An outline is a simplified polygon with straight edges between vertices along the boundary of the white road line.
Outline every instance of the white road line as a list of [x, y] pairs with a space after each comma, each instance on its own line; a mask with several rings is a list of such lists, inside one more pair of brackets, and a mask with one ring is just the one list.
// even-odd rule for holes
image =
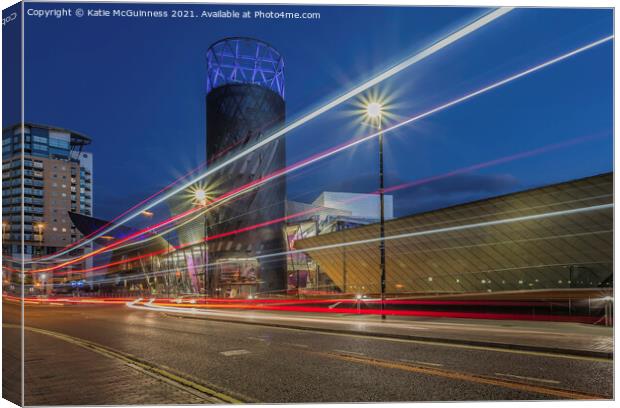
[[363, 353], [351, 351], [343, 350], [334, 349], [333, 351], [335, 352], [347, 354], [350, 354], [364, 356], [366, 355]]
[[332, 305], [328, 306], [329, 309], [332, 309], [336, 307], [343, 302], [338, 302]]
[[513, 374], [495, 373], [496, 376], [499, 376], [513, 378], [524, 380], [534, 381], [539, 382], [553, 384], [559, 384], [560, 382], [555, 380], [543, 379], [530, 377], [514, 375]]
[[442, 364], [429, 362], [420, 361], [416, 361], [416, 363], [424, 365], [434, 366], [439, 367], [443, 366]]
[[251, 352], [247, 350], [242, 349], [240, 350], [233, 350], [222, 352], [219, 353], [221, 354], [228, 357], [230, 356], [234, 356], [241, 355], [250, 354]]
[[246, 338], [250, 339], [255, 340], [263, 342], [267, 342], [267, 340], [263, 338], [249, 336], [249, 337]]
[[442, 367], [443, 365], [443, 364], [428, 362], [421, 361], [417, 361], [405, 359], [400, 359], [399, 361], [405, 362], [408, 363], [419, 364], [433, 366], [438, 367]]

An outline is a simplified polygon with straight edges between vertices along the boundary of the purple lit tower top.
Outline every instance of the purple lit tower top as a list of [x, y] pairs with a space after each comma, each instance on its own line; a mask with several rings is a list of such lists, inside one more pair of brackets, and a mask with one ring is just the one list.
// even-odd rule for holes
[[213, 89], [226, 84], [253, 84], [262, 86], [275, 92], [285, 99], [284, 61], [281, 55], [273, 47], [266, 43], [258, 40], [244, 37], [234, 37], [221, 40], [210, 46], [207, 53], [207, 94]]

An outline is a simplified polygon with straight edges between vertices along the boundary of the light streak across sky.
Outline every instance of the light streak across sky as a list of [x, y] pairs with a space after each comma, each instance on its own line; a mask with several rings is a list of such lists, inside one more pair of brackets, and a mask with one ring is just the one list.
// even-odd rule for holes
[[[601, 134], [576, 138], [531, 150], [522, 152], [485, 162], [479, 163], [445, 173], [416, 180], [389, 187], [384, 190], [386, 192], [393, 192], [412, 187], [421, 185], [477, 170], [529, 157], [591, 140], [601, 136]], [[321, 208], [312, 208], [303, 211], [235, 230], [207, 237], [204, 241], [210, 241], [228, 236], [235, 235], [270, 225], [313, 213], [319, 211]], [[209, 211], [226, 203], [224, 202], [218, 205], [204, 209], [197, 213], [193, 214], [191, 218], [166, 230], [153, 235], [141, 241], [131, 242], [127, 243], [116, 248], [109, 248], [101, 253], [114, 249], [120, 250], [132, 246], [138, 245], [163, 236], [182, 226], [194, 221]], [[115, 262], [82, 270], [74, 270], [69, 272], [77, 273], [88, 272], [102, 269], [107, 267], [130, 262], [135, 260], [133, 257], [120, 262]], [[202, 240], [170, 248], [173, 250], [179, 250], [200, 243]], [[161, 251], [154, 251], [150, 256], [155, 256], [161, 254]], [[360, 198], [354, 197], [345, 201], [351, 202]], [[41, 270], [35, 270], [33, 271], [26, 271], [31, 273], [42, 272]], [[142, 255], [137, 259], [142, 259], [150, 255]], [[6, 268], [10, 270], [13, 268]]]
[[[244, 193], [271, 180], [336, 154], [377, 137], [381, 134], [385, 134], [410, 124], [492, 90], [569, 58], [613, 39], [613, 35], [603, 38], [530, 68], [510, 76], [424, 112], [374, 133], [354, 139], [303, 160], [273, 173], [263, 178], [259, 179], [233, 190], [218, 198], [236, 196]], [[39, 272], [58, 269], [116, 247], [130, 238], [136, 238], [163, 225], [167, 225], [173, 220], [183, 218], [178, 215], [146, 229], [137, 232], [122, 240], [79, 257], [74, 260], [66, 262], [57, 266], [37, 270], [32, 272]], [[196, 208], [180, 215], [186, 216], [197, 211]]]
[[124, 217], [115, 225], [109, 227], [69, 249], [62, 250], [43, 259], [54, 259], [82, 246], [86, 245], [99, 237], [108, 233], [138, 216], [143, 211], [148, 210], [187, 188], [231, 164], [279, 138], [348, 100], [432, 55], [492, 22], [510, 12], [514, 8], [508, 7], [502, 7], [492, 11], [463, 27], [389, 69], [366, 81], [280, 129], [274, 133], [251, 146], [211, 167], [199, 176], [164, 194], [159, 198], [139, 208], [131, 214]]
[[[478, 228], [508, 224], [518, 222], [523, 222], [532, 221], [587, 212], [591, 212], [609, 209], [613, 209], [613, 203], [551, 212], [517, 217], [500, 220], [488, 221], [470, 224], [439, 228], [431, 230], [411, 232], [407, 233], [393, 235], [385, 237], [385, 241], [389, 241], [399, 239], [411, 238], [449, 232], [461, 231]], [[367, 239], [320, 246], [283, 252], [275, 254], [268, 254], [257, 256], [256, 259], [261, 259], [285, 255], [319, 251], [324, 250], [378, 242], [382, 240], [381, 238], [371, 238]]]

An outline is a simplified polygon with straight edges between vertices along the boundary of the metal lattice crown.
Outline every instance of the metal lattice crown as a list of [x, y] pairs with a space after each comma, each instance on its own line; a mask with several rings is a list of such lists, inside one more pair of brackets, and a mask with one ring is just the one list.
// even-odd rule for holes
[[235, 37], [221, 40], [210, 46], [207, 52], [207, 93], [217, 87], [229, 84], [253, 84], [265, 87], [277, 93], [284, 99], [284, 62], [282, 57], [273, 47], [259, 40], [248, 38]]

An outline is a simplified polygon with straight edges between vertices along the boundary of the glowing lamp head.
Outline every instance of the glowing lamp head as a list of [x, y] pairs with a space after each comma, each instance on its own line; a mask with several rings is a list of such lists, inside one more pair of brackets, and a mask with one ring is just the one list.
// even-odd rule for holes
[[366, 112], [369, 118], [373, 119], [377, 119], [381, 116], [383, 107], [380, 103], [376, 102], [370, 102], [366, 107]]
[[199, 203], [201, 205], [205, 205], [206, 203], [207, 198], [207, 194], [205, 190], [203, 189], [196, 189], [194, 192], [194, 198], [198, 204]]

